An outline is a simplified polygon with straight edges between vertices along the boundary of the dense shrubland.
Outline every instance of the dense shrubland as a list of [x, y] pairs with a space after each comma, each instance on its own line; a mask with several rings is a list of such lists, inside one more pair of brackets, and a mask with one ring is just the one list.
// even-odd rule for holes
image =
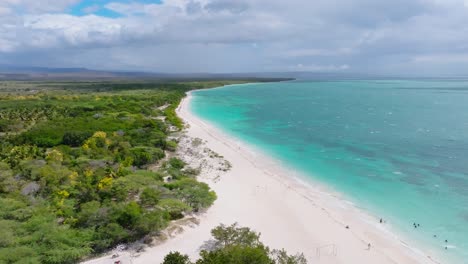
[[[73, 263], [87, 256], [104, 251], [118, 244], [134, 241], [146, 237], [149, 241], [151, 236], [166, 227], [169, 221], [210, 206], [216, 197], [206, 184], [197, 181], [189, 168], [178, 158], [165, 159], [166, 155], [177, 148], [177, 143], [168, 139], [169, 133], [182, 129], [182, 123], [175, 113], [175, 108], [188, 89], [218, 86], [222, 84], [217, 82], [201, 83], [138, 84], [124, 83], [45, 83], [20, 84], [26, 88], [15, 89], [11, 82], [7, 91], [0, 92], [0, 263]], [[154, 171], [148, 170], [148, 166], [157, 163], [163, 163]], [[164, 182], [163, 176], [172, 176], [172, 182]]]

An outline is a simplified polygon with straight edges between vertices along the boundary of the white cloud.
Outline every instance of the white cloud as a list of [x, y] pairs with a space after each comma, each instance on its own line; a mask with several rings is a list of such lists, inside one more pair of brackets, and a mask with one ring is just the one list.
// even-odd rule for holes
[[340, 48], [336, 49], [299, 49], [289, 50], [283, 53], [282, 56], [287, 57], [307, 57], [312, 56], [310, 57], [323, 56], [336, 56], [349, 55], [354, 53], [355, 52], [353, 49], [349, 48]]
[[15, 46], [16, 45], [12, 42], [8, 40], [0, 39], [0, 52], [10, 52], [14, 50]]
[[[425, 71], [433, 65], [438, 73], [441, 69], [437, 66], [443, 64], [447, 72], [455, 70], [468, 72], [468, 62], [458, 59], [468, 54], [468, 15], [465, 0], [397, 0], [393, 1], [373, 0], [292, 0], [288, 1], [260, 0], [166, 0], [159, 4], [142, 4], [137, 0], [126, 3], [110, 3], [103, 7], [123, 15], [117, 18], [100, 17], [95, 15], [75, 16], [66, 13], [67, 9], [79, 0], [52, 1], [48, 0], [0, 0], [0, 55], [4, 62], [17, 63], [46, 63], [52, 61], [58, 66], [73, 66], [104, 67], [170, 71], [251, 71], [292, 70], [335, 71], [350, 70], [363, 71], [396, 70], [407, 71], [409, 62], [412, 66], [425, 63]], [[466, 67], [451, 67], [449, 62], [466, 63]], [[98, 6], [90, 6], [85, 12], [94, 13]], [[31, 59], [22, 61], [22, 57]]]
[[[61, 14], [45, 14], [47, 15], [31, 16], [26, 17], [24, 23], [24, 29], [38, 34], [34, 35], [46, 35], [51, 47], [62, 43], [76, 46], [92, 44], [117, 44], [120, 40], [122, 24], [118, 23], [111, 19], [91, 15], [80, 17], [76, 17], [71, 15]], [[47, 42], [33, 42], [28, 45], [44, 47], [47, 47]], [[51, 41], [53, 37], [56, 41]]]
[[3, 16], [8, 15], [12, 13], [12, 10], [10, 8], [6, 7], [4, 7], [0, 6], [0, 16]]
[[351, 67], [350, 66], [346, 64], [338, 65], [332, 65], [334, 64], [328, 65], [322, 65], [312, 64], [308, 65], [298, 64], [294, 66], [289, 68], [289, 70], [294, 71], [302, 71], [319, 72], [342, 71], [347, 70]]
[[77, 3], [81, 0], [1, 0], [0, 7], [10, 7], [19, 8], [29, 13], [51, 12], [55, 12], [62, 11], [68, 7], [72, 6], [72, 5]]
[[468, 63], [468, 53], [464, 53], [466, 54], [437, 54], [425, 55], [417, 56], [411, 59], [412, 63], [445, 63], [443, 64], [452, 63]]

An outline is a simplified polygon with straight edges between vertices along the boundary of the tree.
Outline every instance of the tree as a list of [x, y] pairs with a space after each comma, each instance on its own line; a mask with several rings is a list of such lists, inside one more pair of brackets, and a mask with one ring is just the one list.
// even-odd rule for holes
[[13, 175], [14, 175], [8, 164], [1, 162], [0, 163], [0, 193], [10, 193], [18, 189], [18, 181], [14, 179]]
[[170, 189], [176, 191], [178, 197], [181, 199], [196, 211], [203, 208], [209, 207], [216, 199], [216, 194], [210, 190], [209, 186], [205, 183], [199, 182], [194, 179], [190, 178], [185, 178], [174, 182], [166, 184], [165, 186]]
[[131, 156], [133, 159], [133, 165], [140, 167], [154, 162], [164, 157], [164, 153], [161, 149], [155, 148], [151, 148], [138, 147], [130, 149]]
[[179, 169], [179, 170], [184, 168], [185, 164], [185, 162], [178, 158], [174, 157], [172, 157], [169, 161], [169, 163], [172, 168]]
[[281, 250], [273, 250], [271, 254], [272, 258], [274, 259], [276, 264], [307, 264], [307, 260], [305, 258], [304, 254], [300, 253], [299, 255], [299, 253], [295, 255], [288, 255], [288, 253], [283, 249]]
[[166, 142], [166, 146], [165, 146], [167, 150], [171, 151], [175, 151], [177, 148], [177, 142], [170, 140]]
[[164, 259], [163, 263], [161, 264], [189, 264], [191, 263], [188, 256], [187, 255], [183, 255], [180, 253], [176, 251], [177, 252], [173, 252], [171, 251]]
[[235, 223], [229, 226], [222, 224], [211, 230], [211, 234], [216, 242], [215, 245], [216, 248], [221, 248], [233, 245], [236, 245], [252, 247], [260, 245], [261, 243], [259, 239], [260, 238], [260, 234], [250, 230], [250, 228], [244, 227], [239, 227], [237, 223]]
[[63, 155], [60, 151], [56, 149], [53, 149], [46, 152], [46, 158], [47, 162], [52, 163], [58, 163], [60, 164], [63, 160]]
[[78, 225], [86, 227], [91, 226], [95, 226], [99, 224], [107, 221], [105, 214], [105, 210], [101, 209], [101, 204], [97, 201], [92, 201], [90, 202], [81, 204], [81, 209], [78, 215], [77, 214], [78, 221]]
[[238, 245], [234, 245], [219, 250], [211, 251], [203, 251], [200, 253], [201, 257], [195, 264], [217, 264], [221, 263], [226, 264], [274, 264], [270, 258], [268, 253], [268, 249], [262, 245], [260, 246], [250, 247]]
[[88, 138], [92, 136], [92, 132], [72, 131], [70, 132], [65, 132], [62, 139], [62, 144], [71, 146], [72, 147], [78, 147], [82, 145]]
[[[271, 251], [267, 246], [260, 242], [260, 234], [253, 231], [245, 227], [240, 227], [235, 223], [229, 226], [226, 226], [222, 224], [211, 231], [214, 240], [209, 241], [203, 245], [205, 249], [200, 252], [200, 257], [195, 264], [283, 264], [308, 264], [303, 254], [289, 255], [284, 249]], [[174, 253], [171, 252], [166, 258], [170, 259], [179, 257], [178, 252]], [[178, 262], [166, 262], [169, 263], [180, 263]]]
[[135, 231], [140, 235], [144, 235], [152, 232], [164, 229], [167, 225], [169, 221], [169, 215], [167, 212], [159, 210], [153, 210], [142, 215], [137, 222], [134, 227]]
[[121, 226], [125, 227], [130, 228], [135, 225], [135, 224], [139, 219], [141, 216], [141, 207], [135, 202], [130, 202], [122, 207], [117, 209], [116, 213], [117, 215], [117, 221]]
[[192, 208], [183, 202], [179, 200], [175, 199], [164, 199], [159, 202], [158, 206], [164, 210], [169, 213], [171, 220], [174, 220], [179, 219], [184, 217], [184, 213], [191, 210]]
[[157, 204], [159, 200], [160, 196], [160, 193], [156, 190], [154, 188], [146, 187], [142, 192], [140, 196], [140, 202], [142, 206], [153, 206]]
[[126, 241], [130, 236], [129, 232], [117, 223], [109, 223], [111, 224], [104, 225], [99, 227], [94, 234], [93, 239], [94, 248], [99, 251], [109, 248], [116, 245], [122, 241]]

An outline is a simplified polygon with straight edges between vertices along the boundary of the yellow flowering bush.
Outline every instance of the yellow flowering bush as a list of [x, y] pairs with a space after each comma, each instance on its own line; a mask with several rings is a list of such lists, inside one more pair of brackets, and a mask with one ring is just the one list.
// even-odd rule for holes
[[100, 131], [96, 131], [93, 135], [92, 137], [95, 138], [106, 138], [107, 136], [106, 132]]
[[84, 171], [84, 175], [87, 177], [89, 177], [93, 176], [93, 171], [91, 169], [87, 169]]
[[112, 185], [113, 179], [111, 176], [108, 176], [104, 178], [98, 183], [98, 189], [101, 190], [107, 187]]
[[53, 149], [48, 151], [47, 150], [46, 156], [46, 160], [50, 162], [62, 162], [63, 160], [63, 155], [59, 150]]

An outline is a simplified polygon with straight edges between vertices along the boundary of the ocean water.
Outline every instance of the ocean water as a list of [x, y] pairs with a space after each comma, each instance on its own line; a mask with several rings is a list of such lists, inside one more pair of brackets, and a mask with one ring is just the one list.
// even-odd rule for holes
[[[222, 88], [194, 92], [191, 109], [198, 116], [212, 123], [231, 135], [252, 144], [285, 163], [301, 171], [313, 181], [318, 181], [341, 193], [348, 199], [374, 216], [384, 218], [393, 229], [413, 245], [436, 254], [443, 263], [468, 263], [468, 81], [457, 80], [355, 80], [351, 81], [299, 81], [226, 86]], [[414, 228], [413, 223], [418, 223], [420, 227]]]

